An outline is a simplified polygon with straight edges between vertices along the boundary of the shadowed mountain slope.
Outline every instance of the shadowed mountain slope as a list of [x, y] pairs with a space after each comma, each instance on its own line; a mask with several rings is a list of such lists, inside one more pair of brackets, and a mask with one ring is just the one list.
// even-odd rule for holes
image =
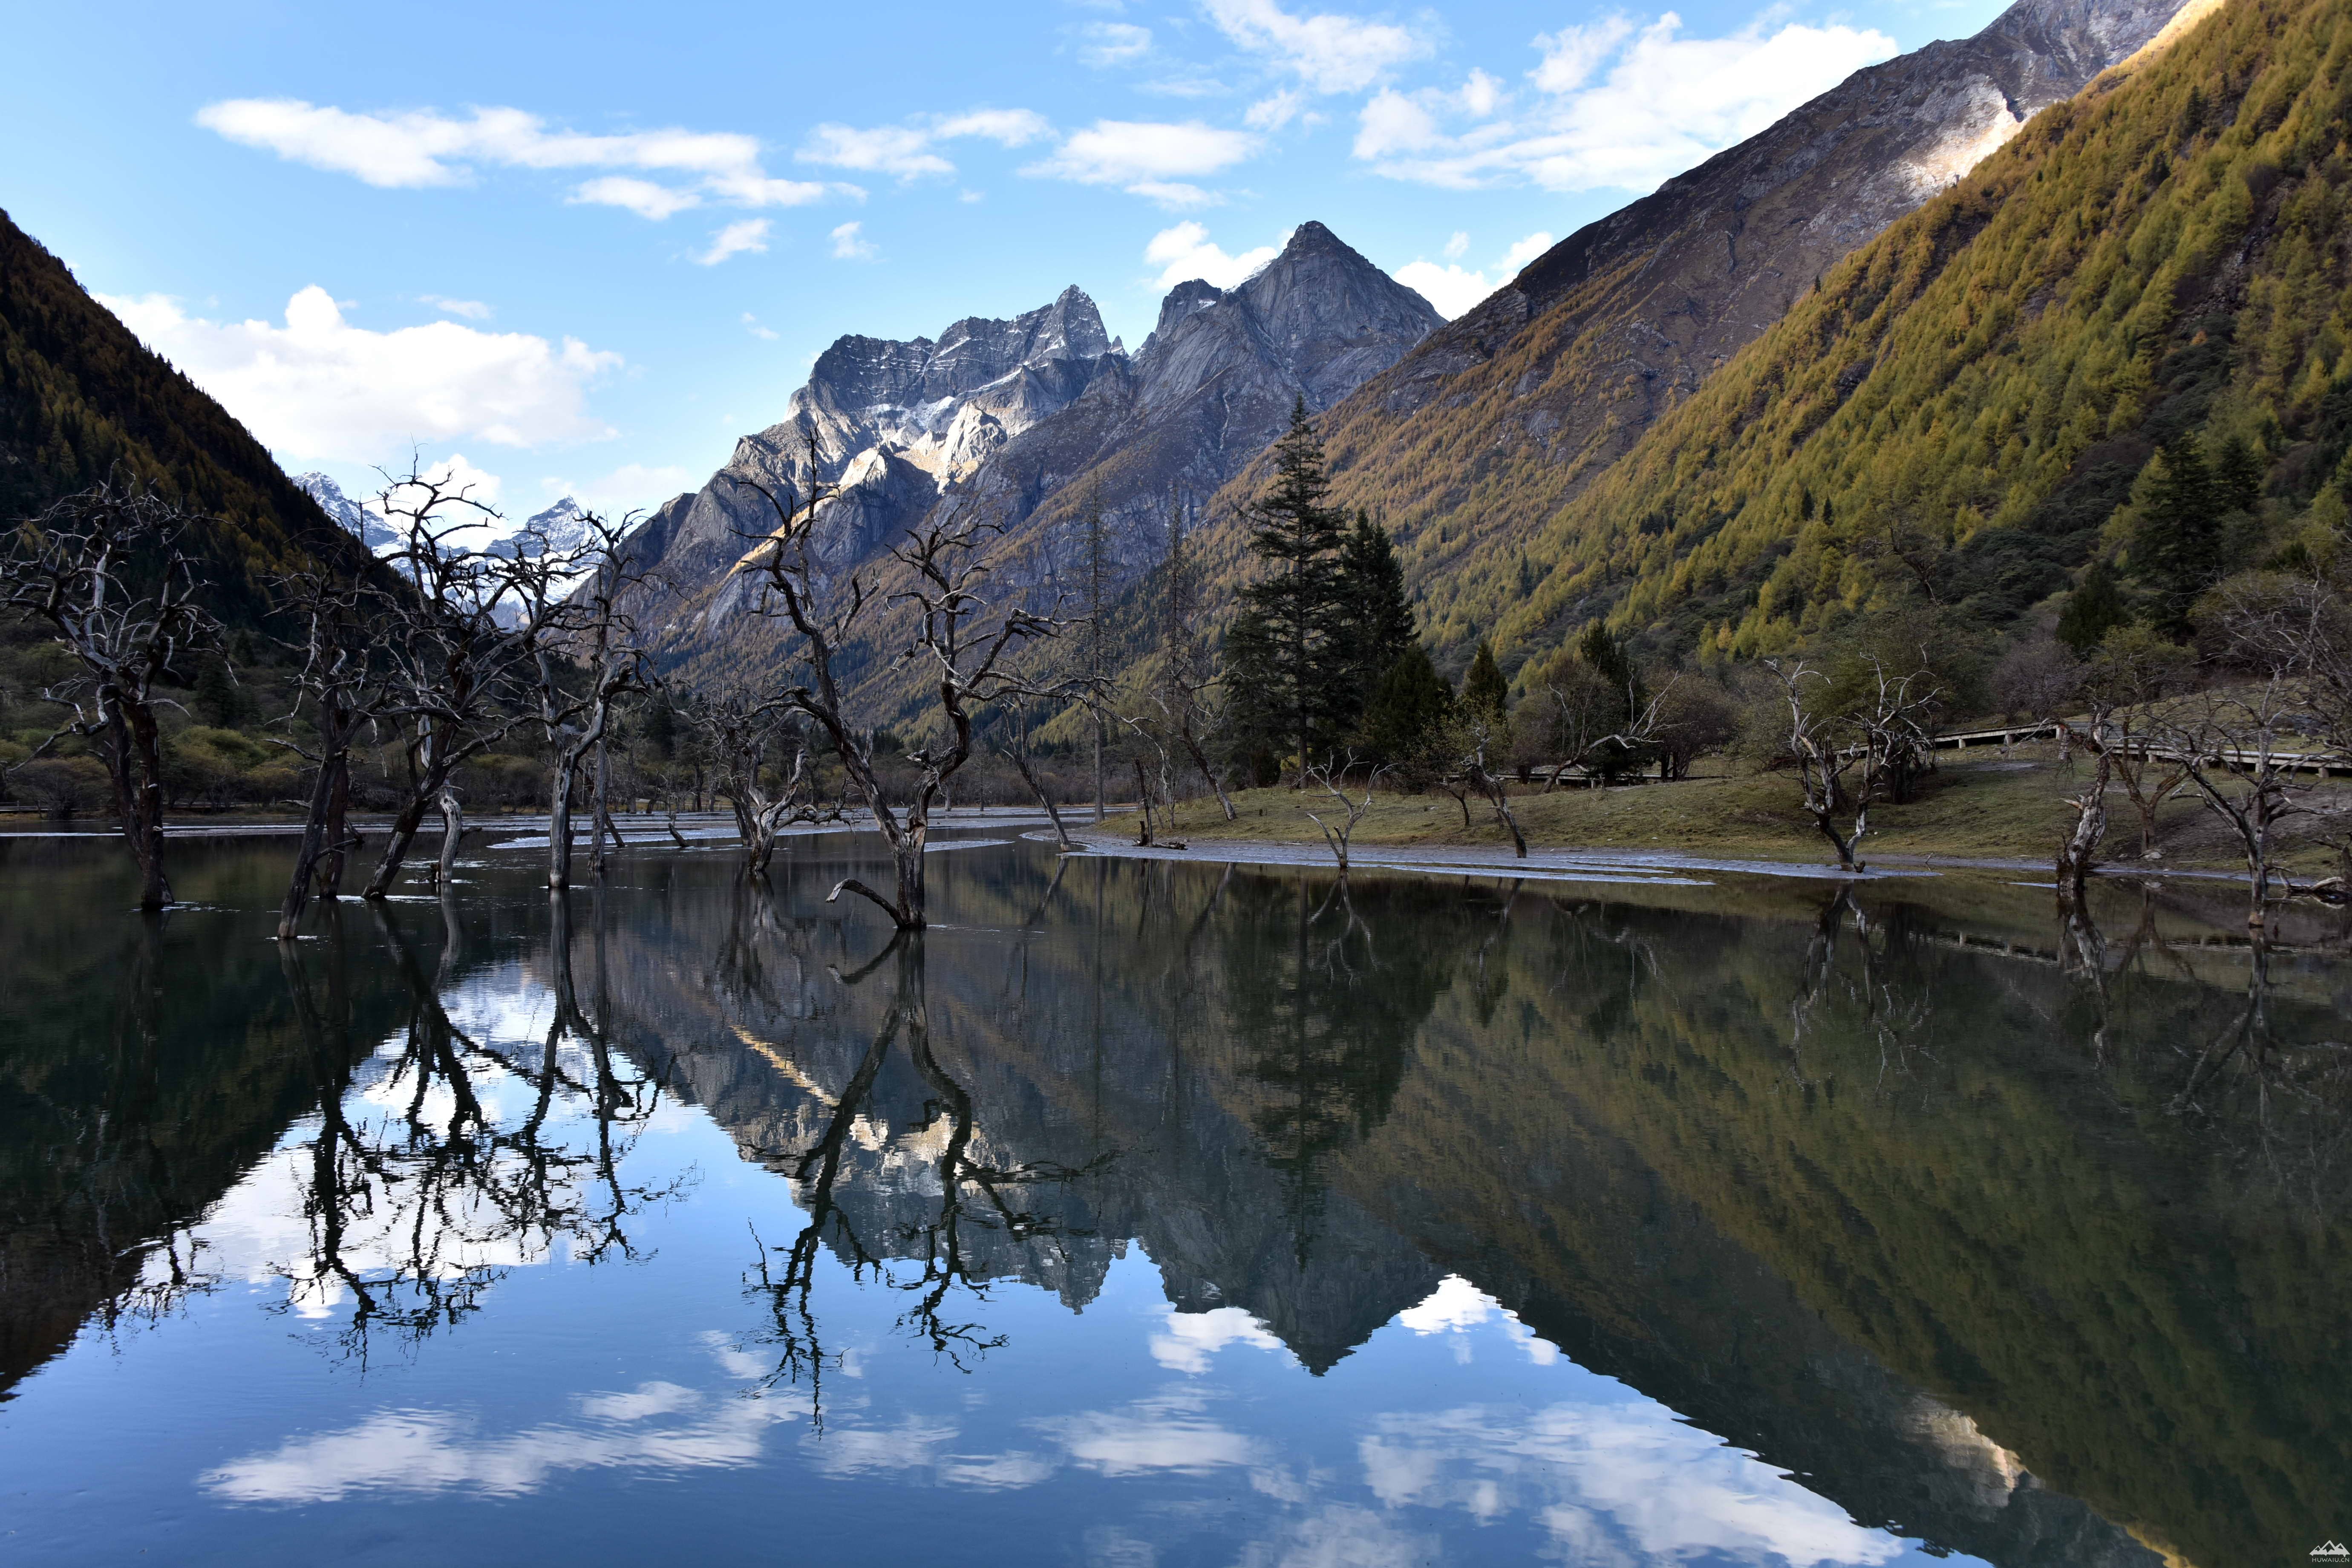
[[208, 606], [227, 621], [249, 620], [261, 611], [265, 579], [315, 557], [357, 567], [366, 555], [278, 466], [265, 448], [221, 405], [152, 351], [82, 289], [64, 265], [0, 213], [0, 524], [31, 513], [57, 499], [99, 483], [118, 468], [212, 520], [194, 542], [216, 588]]

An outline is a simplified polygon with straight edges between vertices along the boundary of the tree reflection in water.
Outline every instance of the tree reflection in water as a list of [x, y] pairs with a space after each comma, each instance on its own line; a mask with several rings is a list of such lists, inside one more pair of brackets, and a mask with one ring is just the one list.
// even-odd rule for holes
[[[436, 973], [429, 977], [407, 940], [379, 908], [373, 916], [392, 967], [409, 991], [408, 1016], [395, 1044], [363, 1059], [371, 1073], [361, 1082], [351, 1047], [350, 956], [339, 906], [329, 906], [322, 1000], [299, 948], [280, 944], [286, 983], [316, 1082], [319, 1125], [302, 1165], [306, 1256], [276, 1267], [290, 1287], [281, 1309], [312, 1313], [351, 1300], [350, 1312], [334, 1342], [342, 1356], [364, 1367], [382, 1335], [407, 1348], [472, 1314], [509, 1267], [548, 1261], [561, 1246], [574, 1261], [642, 1260], [625, 1226], [631, 1213], [677, 1195], [690, 1175], [658, 1187], [626, 1184], [620, 1170], [632, 1143], [661, 1103], [660, 1086], [612, 1047], [606, 1033], [601, 909], [595, 936], [599, 1005], [593, 1017], [577, 997], [568, 896], [551, 897], [548, 951], [553, 1016], [536, 1058], [492, 1047], [457, 1025], [444, 1001], [461, 980], [465, 952], [454, 890], [443, 890], [444, 939]], [[499, 1090], [511, 1081], [531, 1091], [519, 1107]]]
[[[983, 1230], [1017, 1244], [1088, 1234], [1031, 1211], [1027, 1194], [1040, 1186], [1064, 1186], [1093, 1174], [1117, 1157], [1108, 1151], [1078, 1168], [1046, 1161], [996, 1167], [975, 1156], [973, 1103], [968, 1091], [942, 1067], [932, 1051], [922, 932], [900, 930], [877, 957], [835, 980], [853, 990], [888, 969], [892, 990], [881, 1024], [814, 1142], [788, 1161], [807, 1221], [791, 1245], [772, 1247], [752, 1234], [760, 1254], [746, 1280], [753, 1294], [765, 1298], [773, 1328], [758, 1342], [777, 1348], [780, 1359], [762, 1384], [806, 1385], [814, 1426], [823, 1430], [822, 1378], [828, 1363], [811, 1299], [820, 1259], [828, 1244], [859, 1283], [869, 1279], [913, 1296], [895, 1325], [963, 1373], [1005, 1340], [951, 1303], [988, 1301], [992, 1281], [974, 1273], [968, 1230]], [[887, 1237], [866, 1237], [835, 1200], [847, 1147], [891, 1047], [903, 1037], [909, 1061], [930, 1092], [922, 1119], [907, 1131], [919, 1138], [947, 1123], [936, 1165], [939, 1197], [936, 1210], [889, 1226]], [[772, 1263], [771, 1253], [785, 1255], [781, 1272]]]

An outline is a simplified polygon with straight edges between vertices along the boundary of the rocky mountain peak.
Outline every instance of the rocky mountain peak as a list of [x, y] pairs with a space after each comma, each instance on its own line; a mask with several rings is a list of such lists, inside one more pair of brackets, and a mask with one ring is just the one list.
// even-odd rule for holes
[[322, 472], [314, 471], [290, 476], [292, 483], [313, 500], [331, 521], [374, 552], [397, 543], [397, 537], [380, 517], [346, 494], [332, 478]]
[[1421, 295], [1392, 279], [1318, 221], [1301, 223], [1276, 259], [1232, 292], [1255, 315], [1257, 323], [1297, 380], [1310, 408], [1326, 407], [1392, 363], [1402, 351], [1444, 324], [1444, 320]]

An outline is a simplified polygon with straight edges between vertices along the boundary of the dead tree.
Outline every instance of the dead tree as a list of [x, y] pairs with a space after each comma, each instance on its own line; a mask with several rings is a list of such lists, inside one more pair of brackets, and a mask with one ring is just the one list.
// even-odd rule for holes
[[35, 749], [27, 763], [40, 759], [68, 735], [93, 742], [107, 768], [122, 831], [141, 874], [140, 909], [157, 911], [173, 902], [164, 854], [164, 789], [156, 687], [184, 658], [217, 647], [219, 625], [195, 603], [202, 584], [182, 542], [194, 517], [134, 482], [112, 478], [97, 487], [62, 500], [19, 525], [0, 560], [0, 604], [45, 625], [79, 666], [77, 674], [41, 691], [42, 700], [68, 710], [73, 716]]
[[[839, 805], [825, 809], [801, 794], [806, 780], [807, 748], [799, 727], [791, 721], [794, 710], [785, 699], [758, 700], [739, 689], [689, 697], [681, 709], [688, 726], [716, 760], [719, 791], [728, 796], [742, 842], [744, 875], [761, 878], [768, 871], [782, 829], [792, 824], [842, 819]], [[770, 786], [770, 756], [782, 750], [793, 756], [779, 788]]]
[[281, 907], [277, 936], [292, 941], [312, 892], [328, 900], [339, 898], [347, 849], [354, 843], [347, 825], [352, 752], [386, 696], [376, 652], [386, 624], [383, 597], [368, 584], [316, 568], [289, 575], [278, 584], [279, 609], [296, 621], [299, 637], [288, 640], [303, 661], [294, 679], [295, 709], [281, 721], [289, 730], [307, 718], [309, 737], [290, 736], [279, 742], [310, 763], [315, 770], [300, 847]]
[[[1762, 662], [1780, 687], [1790, 715], [1785, 745], [1798, 768], [1802, 808], [1837, 853], [1841, 868], [1856, 873], [1866, 868], [1854, 854], [1866, 832], [1870, 807], [1885, 795], [1896, 795], [1933, 742], [1927, 724], [1939, 693], [1924, 667], [1899, 677], [1890, 675], [1883, 662], [1873, 656], [1859, 696], [1842, 709], [1830, 709], [1808, 699], [1808, 681], [1825, 687], [1828, 678], [1803, 659], [1766, 658]], [[1839, 817], [1850, 816], [1850, 827], [1841, 832]]]
[[2238, 844], [2247, 869], [2250, 900], [2248, 926], [2264, 927], [2280, 824], [2303, 809], [2292, 788], [2296, 772], [2307, 763], [2297, 723], [2305, 710], [2290, 670], [2274, 670], [2242, 686], [2218, 689], [2167, 703], [2155, 722], [2158, 743], [2179, 761], [2198, 798], [2226, 825]]
[[2189, 774], [2179, 757], [2158, 744], [2158, 721], [2164, 703], [2188, 684], [2193, 673], [2191, 654], [2146, 628], [2132, 627], [2112, 632], [2086, 663], [2080, 689], [2094, 710], [2087, 743], [2107, 757], [2113, 778], [2121, 783], [2138, 816], [2140, 858], [2160, 858], [2155, 841], [2158, 812], [2165, 804], [2189, 788]]
[[[972, 752], [974, 712], [992, 703], [1034, 691], [1004, 668], [1010, 653], [1025, 641], [1057, 636], [1066, 623], [1023, 607], [993, 605], [982, 594], [989, 570], [981, 547], [1002, 530], [945, 510], [927, 519], [889, 553], [908, 585], [884, 597], [877, 577], [828, 572], [811, 538], [817, 508], [828, 492], [813, 479], [808, 499], [730, 475], [767, 499], [778, 525], [734, 570], [760, 574], [762, 614], [782, 613], [799, 637], [793, 654], [803, 676], [782, 694], [788, 704], [814, 721], [832, 745], [851, 786], [866, 802], [895, 862], [895, 888], [887, 897], [855, 879], [844, 879], [828, 896], [828, 902], [847, 890], [870, 900], [904, 931], [926, 924], [924, 859], [932, 811]], [[903, 808], [890, 803], [874, 766], [872, 734], [852, 722], [835, 668], [844, 650], [887, 602], [903, 602], [917, 620], [911, 639], [891, 668], [908, 669], [935, 680], [945, 741], [905, 754], [919, 773]]]
[[603, 869], [604, 837], [610, 829], [604, 750], [617, 700], [645, 686], [645, 655], [634, 619], [619, 607], [622, 597], [647, 575], [632, 559], [626, 541], [635, 519], [615, 523], [590, 511], [580, 516], [587, 535], [575, 548], [559, 551], [542, 534], [521, 537], [506, 572], [515, 585], [514, 597], [526, 620], [541, 627], [531, 647], [537, 716], [551, 749], [548, 887], [555, 892], [569, 889], [573, 847], [572, 807], [583, 764], [596, 758], [592, 855], [596, 869]]
[[1334, 855], [1340, 879], [1345, 879], [1349, 870], [1349, 843], [1353, 832], [1372, 806], [1374, 787], [1382, 769], [1375, 767], [1367, 774], [1361, 802], [1350, 798], [1346, 788], [1347, 776], [1355, 764], [1352, 752], [1344, 759], [1329, 758], [1319, 767], [1309, 766], [1306, 771], [1307, 781], [1331, 795], [1340, 809], [1337, 826], [1317, 813], [1300, 808], [1318, 827]]
[[1171, 493], [1160, 678], [1155, 701], [1161, 710], [1167, 729], [1214, 793], [1226, 821], [1233, 822], [1237, 815], [1220, 775], [1208, 758], [1203, 739], [1217, 729], [1221, 715], [1213, 693], [1218, 683], [1202, 622], [1199, 571], [1189, 544], [1192, 529], [1183, 509]]
[[1050, 819], [1060, 847], [1066, 851], [1076, 847], [1057, 806], [1034, 773], [1029, 753], [1029, 730], [1026, 703], [1015, 700], [1014, 740], [1012, 745], [998, 749], [1011, 762]]
[[[1570, 768], [1581, 769], [1590, 782], [1598, 784], [1611, 772], [1607, 759], [1639, 758], [1643, 752], [1660, 746], [1670, 725], [1665, 718], [1679, 677], [1674, 677], [1644, 703], [1638, 682], [1630, 682], [1622, 696], [1596, 676], [1570, 692], [1549, 683], [1545, 689], [1555, 705], [1559, 754], [1544, 790], [1548, 794], [1558, 787]], [[1580, 663], [1580, 673], [1593, 674]]]
[[[1528, 844], [1510, 804], [1507, 778], [1497, 775], [1490, 767], [1490, 753], [1506, 743], [1506, 733], [1491, 714], [1465, 705], [1459, 708], [1454, 721], [1456, 769], [1465, 783], [1486, 799], [1498, 825], [1506, 828], [1513, 843], [1517, 858], [1527, 858]], [[1463, 807], [1465, 826], [1469, 819], [1465, 795], [1455, 795]]]
[[381, 721], [398, 728], [406, 784], [383, 854], [362, 893], [370, 900], [385, 898], [397, 879], [426, 813], [438, 807], [445, 820], [440, 869], [445, 880], [464, 825], [454, 775], [464, 763], [500, 742], [529, 718], [526, 682], [541, 644], [559, 628], [567, 611], [559, 599], [529, 605], [522, 602], [531, 576], [513, 561], [462, 542], [465, 535], [497, 519], [495, 510], [470, 497], [466, 486], [412, 470], [382, 491], [378, 506], [402, 542], [386, 558], [410, 590], [394, 599], [383, 651], [394, 692], [381, 710]]

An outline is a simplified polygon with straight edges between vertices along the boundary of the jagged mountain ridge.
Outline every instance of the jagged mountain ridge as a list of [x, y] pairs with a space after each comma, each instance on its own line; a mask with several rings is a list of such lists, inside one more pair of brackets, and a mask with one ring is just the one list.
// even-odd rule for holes
[[[930, 386], [929, 350], [847, 338], [830, 350], [785, 422], [740, 444], [736, 458], [698, 496], [671, 503], [649, 521], [646, 557], [668, 577], [668, 589], [638, 613], [659, 630], [665, 657], [709, 677], [758, 668], [773, 644], [742, 619], [750, 584], [725, 577], [761, 521], [763, 502], [732, 480], [799, 475], [786, 451], [817, 442], [819, 473], [844, 486], [819, 522], [820, 549], [837, 568], [871, 560], [931, 504], [970, 509], [1003, 531], [994, 553], [998, 583], [1050, 596], [1074, 563], [1080, 519], [1098, 500], [1106, 520], [1115, 584], [1130, 580], [1160, 559], [1171, 490], [1199, 499], [1214, 491], [1281, 432], [1297, 400], [1321, 410], [1395, 362], [1442, 322], [1429, 304], [1314, 221], [1299, 226], [1275, 260], [1230, 290], [1190, 279], [1170, 291], [1154, 331], [1131, 358], [1111, 342], [1094, 359], [1033, 356], [986, 386], [1022, 389], [1014, 417], [982, 403], [1007, 435], [975, 463], [949, 463], [956, 424], [980, 416], [917, 402], [898, 386]], [[1103, 341], [1091, 302], [1073, 289], [1048, 310], [1080, 302], [1095, 331], [1065, 338], [1080, 350]], [[879, 689], [862, 698], [878, 712], [898, 698]], [[1070, 393], [1056, 407], [1044, 406], [1062, 386]], [[845, 456], [870, 430], [875, 445]]]
[[656, 510], [636, 533], [637, 558], [659, 581], [638, 595], [633, 609], [678, 658], [700, 648], [707, 626], [725, 624], [744, 608], [742, 582], [727, 576], [746, 548], [745, 535], [762, 533], [774, 522], [761, 496], [739, 479], [775, 491], [803, 491], [813, 477], [840, 488], [818, 525], [825, 552], [847, 564], [868, 560], [925, 515], [948, 484], [978, 468], [1013, 438], [1081, 395], [1105, 368], [1125, 362], [1124, 346], [1108, 337], [1092, 299], [1073, 285], [1049, 304], [1009, 320], [963, 318], [934, 339], [895, 341], [852, 335], [836, 340], [814, 364], [808, 383], [792, 395], [784, 420], [740, 439], [731, 458], [699, 491], [677, 497]]
[[[1333, 410], [1325, 426], [1340, 500], [1381, 510], [1398, 537], [1444, 652], [1458, 664], [1491, 621], [1494, 605], [1465, 597], [1454, 577], [1474, 547], [1493, 564], [1629, 451], [1644, 432], [1784, 314], [1836, 262], [1957, 181], [2043, 108], [2065, 100], [2156, 38], [2181, 8], [2180, 0], [2021, 0], [1972, 38], [1938, 42], [1855, 74], [1760, 132], [1560, 242], [1475, 310], [1442, 329]], [[1228, 519], [1264, 479], [1255, 466], [1219, 497], [1215, 514]], [[1227, 538], [1225, 560], [1238, 562], [1237, 539]]]
[[1014, 441], [964, 489], [970, 501], [1012, 532], [1004, 554], [1020, 576], [1045, 581], [1055, 574], [1051, 540], [1099, 501], [1122, 580], [1154, 562], [1162, 544], [1171, 488], [1196, 499], [1212, 493], [1280, 436], [1297, 400], [1320, 413], [1401, 359], [1444, 321], [1420, 295], [1391, 279], [1318, 221], [1295, 229], [1275, 260], [1230, 291], [1196, 279], [1179, 284], [1163, 301], [1159, 324], [1123, 374], [1105, 377], [1084, 397]]
[[331, 477], [318, 470], [290, 476], [295, 486], [311, 498], [333, 522], [375, 554], [394, 546], [399, 539], [379, 516], [348, 495]]

